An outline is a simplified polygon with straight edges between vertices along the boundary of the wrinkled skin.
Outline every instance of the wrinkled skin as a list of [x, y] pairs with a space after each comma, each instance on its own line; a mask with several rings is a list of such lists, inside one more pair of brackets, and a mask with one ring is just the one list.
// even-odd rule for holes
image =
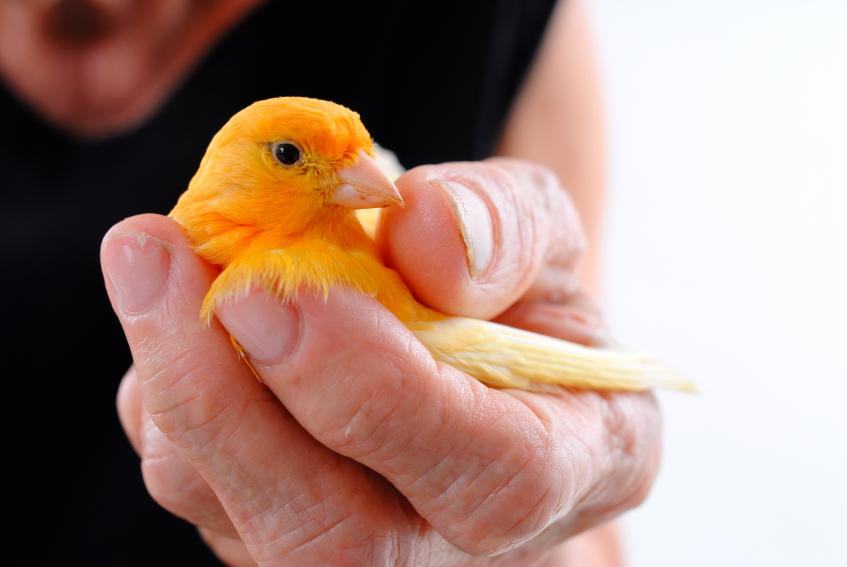
[[[660, 421], [652, 394], [494, 390], [435, 360], [405, 328], [376, 301], [344, 289], [334, 289], [325, 300], [304, 290], [287, 306], [260, 290], [219, 309], [219, 323], [204, 328], [198, 317], [200, 303], [217, 271], [192, 253], [178, 227], [166, 218], [145, 214], [120, 222], [105, 237], [101, 257], [108, 291], [136, 361], [119, 389], [118, 408], [126, 432], [140, 456], [147, 489], [162, 506], [197, 526], [206, 541], [224, 561], [234, 565], [410, 565], [567, 564], [580, 544], [579, 536], [564, 546], [565, 539], [602, 523], [644, 500], [658, 468]], [[584, 241], [572, 204], [551, 173], [523, 161], [499, 159], [485, 162], [421, 167], [407, 173], [397, 182], [408, 207], [390, 211], [378, 235], [390, 261], [428, 305], [448, 312], [478, 316], [501, 312], [501, 322], [588, 344], [602, 332], [600, 317], [576, 284], [574, 269]], [[446, 177], [475, 184], [488, 204], [469, 225], [482, 228], [468, 237], [478, 246], [493, 249], [489, 267], [473, 279], [449, 192], [437, 189]], [[257, 356], [252, 361], [263, 382], [258, 382], [230, 345], [228, 332]]]

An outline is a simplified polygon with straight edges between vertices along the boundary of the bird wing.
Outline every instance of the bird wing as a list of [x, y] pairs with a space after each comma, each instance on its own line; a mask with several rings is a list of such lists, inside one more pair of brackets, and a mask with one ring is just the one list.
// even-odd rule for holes
[[664, 388], [690, 392], [697, 391], [694, 385], [646, 356], [613, 349], [592, 348], [494, 323], [470, 318], [451, 317], [435, 321], [410, 325], [411, 329], [437, 360], [452, 365], [490, 386], [531, 389], [539, 385], [553, 385], [587, 389], [639, 391], [655, 388]]

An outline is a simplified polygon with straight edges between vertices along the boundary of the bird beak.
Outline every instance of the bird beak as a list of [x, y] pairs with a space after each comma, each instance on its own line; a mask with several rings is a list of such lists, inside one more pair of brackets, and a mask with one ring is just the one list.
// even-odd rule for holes
[[380, 169], [375, 160], [360, 149], [358, 153], [359, 158], [355, 165], [341, 169], [337, 171], [337, 178], [339, 182], [331, 191], [330, 202], [351, 209], [361, 209], [385, 207], [396, 205], [403, 207], [404, 203], [396, 187], [389, 177]]

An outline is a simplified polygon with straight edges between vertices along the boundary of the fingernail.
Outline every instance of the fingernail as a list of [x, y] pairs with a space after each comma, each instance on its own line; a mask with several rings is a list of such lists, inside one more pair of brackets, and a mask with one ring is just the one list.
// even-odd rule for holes
[[255, 290], [248, 296], [224, 302], [217, 307], [215, 313], [222, 324], [250, 355], [251, 361], [264, 365], [271, 366], [281, 363], [294, 349], [300, 334], [300, 319], [296, 307], [289, 302], [284, 303], [263, 290]]
[[483, 274], [492, 260], [494, 243], [493, 232], [493, 225], [489, 208], [480, 196], [471, 188], [455, 180], [439, 180], [433, 182], [444, 191], [450, 202], [458, 222], [460, 233], [465, 245], [466, 256], [469, 272], [472, 278], [476, 278]]
[[170, 255], [163, 241], [143, 233], [130, 234], [111, 236], [104, 245], [103, 254], [104, 267], [116, 296], [119, 309], [125, 314], [130, 315], [140, 314], [148, 310], [162, 293], [168, 278], [170, 263]]

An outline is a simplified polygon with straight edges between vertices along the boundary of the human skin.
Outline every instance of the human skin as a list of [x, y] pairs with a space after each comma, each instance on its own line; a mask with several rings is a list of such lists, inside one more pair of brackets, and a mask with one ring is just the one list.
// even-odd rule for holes
[[[147, 488], [161, 505], [198, 526], [211, 547], [230, 564], [303, 565], [541, 565], [553, 560], [559, 543], [642, 502], [657, 470], [659, 424], [650, 393], [548, 392], [491, 389], [449, 366], [435, 362], [415, 336], [374, 299], [340, 287], [324, 298], [302, 289], [287, 304], [259, 289], [218, 307], [216, 324], [206, 328], [198, 317], [201, 301], [218, 271], [195, 256], [178, 226], [165, 217], [145, 215], [119, 222], [105, 237], [101, 255], [109, 296], [125, 332], [136, 364], [118, 396], [121, 419], [140, 455]], [[394, 266], [415, 262], [415, 271], [403, 273], [410, 285], [441, 289], [444, 296], [429, 295], [432, 306], [460, 314], [472, 313], [484, 306], [515, 305], [504, 313], [510, 324], [589, 344], [603, 328], [581, 292], [559, 289], [570, 277], [584, 238], [566, 194], [549, 171], [521, 160], [499, 158], [482, 162], [425, 166], [409, 171], [396, 182], [408, 207], [390, 212], [379, 234]], [[447, 179], [473, 179], [487, 207], [465, 207], [471, 227], [497, 227], [467, 232], [475, 248], [492, 247], [491, 266], [475, 279], [469, 273], [465, 247], [449, 193], [432, 188]], [[262, 382], [257, 381], [230, 346], [229, 333], [245, 347]]]
[[2, 0], [0, 4], [0, 74], [13, 92], [50, 122], [76, 136], [95, 139], [121, 133], [140, 124], [160, 107], [166, 97], [221, 35], [261, 0]]
[[[415, 384], [414, 392], [436, 380], [458, 388], [439, 405], [467, 427], [422, 437], [418, 453], [397, 453], [396, 466], [412, 469], [443, 455], [457, 437], [473, 442], [457, 461], [465, 468], [418, 471], [429, 488], [455, 480], [466, 494], [484, 494], [486, 484], [516, 478], [528, 489], [509, 495], [494, 490], [489, 505], [506, 513], [469, 514], [468, 502], [446, 511], [440, 520], [414, 514], [409, 506], [428, 496], [434, 501], [462, 500], [436, 491], [408, 495], [382, 466], [321, 441], [301, 398], [275, 364], [263, 369], [270, 390], [262, 389], [234, 358], [221, 326], [199, 330], [191, 305], [215, 272], [191, 255], [175, 227], [159, 217], [142, 217], [117, 225], [104, 245], [104, 266], [112, 300], [121, 296], [121, 273], [157, 297], [142, 314], [130, 305], [114, 304], [139, 364], [122, 381], [118, 402], [122, 423], [140, 456], [147, 489], [164, 507], [191, 522], [220, 557], [231, 564], [252, 564], [253, 558], [284, 559], [286, 542], [298, 534], [320, 534], [300, 552], [344, 550], [336, 535], [356, 536], [355, 514], [324, 534], [320, 524], [346, 490], [376, 492], [384, 498], [361, 501], [356, 514], [374, 514], [388, 498], [403, 510], [388, 539], [363, 541], [389, 541], [413, 563], [506, 562], [563, 564], [616, 566], [620, 562], [615, 531], [606, 521], [645, 497], [658, 466], [660, 417], [650, 394], [535, 394], [488, 390], [447, 368], [427, 366], [427, 355], [410, 339], [399, 354], [388, 350], [398, 338], [383, 336], [390, 324], [376, 306], [337, 290], [325, 305], [304, 298], [298, 316], [352, 330], [332, 345], [350, 357], [347, 380], [355, 379], [363, 392], [373, 391], [390, 370], [404, 369], [400, 383]], [[395, 267], [430, 305], [460, 314], [513, 306], [499, 317], [503, 322], [574, 340], [588, 341], [603, 329], [589, 296], [597, 293], [603, 147], [600, 102], [584, 8], [577, 0], [557, 10], [536, 61], [507, 121], [497, 153], [545, 164], [563, 183], [581, 215], [590, 246], [580, 256], [579, 233], [544, 243], [543, 223], [562, 221], [562, 210], [538, 217], [532, 255], [502, 236], [493, 246], [493, 261], [512, 265], [492, 281], [473, 281], [464, 271], [464, 249], [454, 222], [441, 194], [426, 194], [418, 186], [425, 169], [409, 173], [399, 185], [418, 206], [391, 212], [381, 237]], [[101, 138], [131, 129], [150, 116], [220, 34], [233, 25], [257, 2], [205, 0], [84, 0], [64, 2], [103, 11], [100, 25], [43, 25], [53, 2], [0, 2], [0, 74], [18, 96], [59, 127], [79, 137]], [[490, 192], [511, 185], [515, 199], [501, 199], [495, 214], [514, 223], [515, 208], [525, 207], [551, 188], [550, 175], [509, 173], [521, 164], [482, 163]], [[201, 450], [219, 447], [202, 423], [223, 397], [235, 404], [260, 400], [238, 423], [256, 428], [233, 455]], [[564, 499], [539, 498], [536, 519], [509, 527], [508, 515], [534, 490], [547, 486], [574, 495]], [[152, 234], [143, 250], [153, 251], [154, 266], [140, 274], [126, 262], [133, 257], [116, 235]], [[427, 424], [417, 403], [391, 431], [391, 442], [419, 433]], [[533, 431], [559, 451], [557, 459], [523, 452]], [[470, 400], [491, 401], [496, 420], [469, 422]], [[157, 250], [167, 249], [168, 278], [160, 288], [153, 277]], [[533, 430], [532, 409], [549, 410], [551, 431]], [[457, 550], [489, 553], [513, 546], [508, 557], [476, 559]], [[256, 502], [276, 503], [257, 515], [241, 505], [252, 492]], [[292, 476], [268, 465], [285, 459], [306, 473]], [[565, 270], [539, 260], [570, 250]], [[316, 488], [317, 460], [349, 475], [321, 474]], [[310, 368], [316, 385], [326, 375], [319, 356]], [[463, 486], [460, 481], [486, 465], [491, 473]], [[243, 316], [235, 305], [226, 324], [261, 319]], [[388, 386], [379, 393], [385, 404], [399, 403]], [[237, 456], [245, 457], [243, 472], [268, 475], [238, 477]], [[334, 409], [333, 387], [319, 403]], [[186, 389], [155, 389], [169, 379]], [[365, 372], [361, 359], [383, 363]], [[525, 455], [527, 469], [508, 470]], [[531, 257], [537, 259], [538, 271], [524, 269]], [[387, 523], [365, 522], [367, 529]], [[314, 508], [302, 503], [313, 496]]]

